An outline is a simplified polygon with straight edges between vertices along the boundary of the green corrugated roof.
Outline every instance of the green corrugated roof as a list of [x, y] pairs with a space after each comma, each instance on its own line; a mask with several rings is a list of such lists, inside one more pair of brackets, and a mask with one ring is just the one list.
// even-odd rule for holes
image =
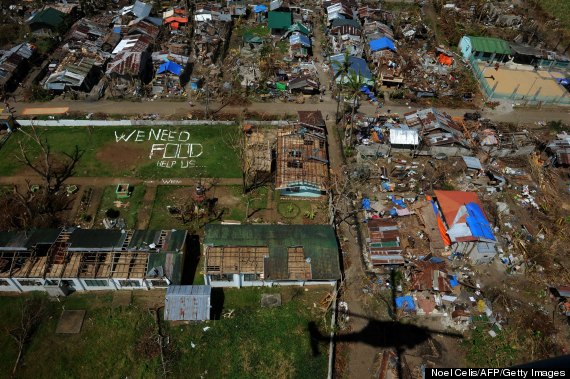
[[298, 22], [294, 24], [287, 30], [294, 32], [296, 31], [302, 33], [306, 35], [309, 35], [310, 33], [309, 29], [305, 26], [299, 22]]
[[65, 19], [65, 14], [53, 8], [46, 8], [38, 12], [37, 12], [29, 22], [30, 24], [35, 23], [39, 23], [48, 25], [55, 28], [62, 24]]
[[181, 281], [183, 272], [183, 253], [159, 253], [153, 253], [149, 254], [148, 266], [147, 273], [147, 277], [154, 268], [162, 267], [164, 274], [171, 282], [171, 284], [181, 284]]
[[509, 55], [512, 54], [509, 44], [507, 41], [498, 38], [488, 37], [478, 37], [470, 36], [471, 43], [472, 47], [472, 51], [501, 54]]
[[214, 246], [267, 246], [269, 250], [269, 257], [266, 261], [266, 278], [271, 279], [288, 279], [287, 254], [287, 247], [303, 246], [305, 257], [311, 259], [312, 276], [313, 280], [330, 279], [340, 279], [340, 273], [338, 247], [335, 234], [333, 228], [328, 225], [231, 225], [209, 224], [205, 227], [204, 244]]
[[292, 24], [292, 16], [290, 12], [277, 12], [271, 11], [268, 15], [268, 24], [269, 28], [274, 29], [288, 29]]

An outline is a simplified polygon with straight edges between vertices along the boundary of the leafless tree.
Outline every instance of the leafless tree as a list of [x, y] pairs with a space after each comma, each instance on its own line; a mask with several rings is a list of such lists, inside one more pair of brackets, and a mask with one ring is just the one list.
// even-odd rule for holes
[[20, 316], [19, 325], [13, 329], [7, 330], [9, 334], [17, 344], [18, 354], [12, 372], [13, 377], [16, 373], [17, 369], [22, 358], [26, 344], [27, 344], [42, 320], [45, 312], [45, 304], [43, 298], [28, 298], [26, 299], [22, 299], [20, 306]]
[[266, 183], [270, 176], [270, 167], [265, 167], [271, 164], [270, 153], [268, 158], [263, 152], [270, 152], [270, 146], [266, 143], [257, 143], [248, 140], [248, 134], [244, 127], [233, 127], [233, 128], [222, 135], [223, 141], [236, 155], [239, 160], [242, 179], [242, 193], [245, 194], [258, 187]]
[[[28, 138], [24, 141], [19, 141], [19, 151], [15, 158], [39, 176], [39, 185], [32, 185], [31, 181], [26, 181], [26, 186], [13, 185], [12, 191], [5, 191], [0, 194], [0, 223], [14, 229], [36, 227], [47, 227], [54, 226], [59, 222], [58, 215], [69, 206], [72, 198], [68, 197], [63, 188], [64, 182], [75, 174], [75, 167], [82, 157], [84, 152], [77, 147], [70, 153], [64, 152], [60, 154], [55, 154], [47, 140], [40, 137], [35, 127], [28, 132], [21, 130]], [[38, 156], [34, 153], [39, 150]]]

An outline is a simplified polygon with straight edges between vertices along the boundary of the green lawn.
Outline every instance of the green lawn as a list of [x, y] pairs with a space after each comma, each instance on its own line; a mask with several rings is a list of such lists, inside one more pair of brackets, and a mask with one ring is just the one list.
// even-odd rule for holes
[[[137, 220], [137, 211], [143, 204], [143, 200], [146, 188], [142, 185], [138, 185], [136, 186], [132, 186], [132, 192], [130, 197], [126, 199], [118, 199], [115, 194], [116, 186], [107, 186], [104, 191], [96, 218], [95, 224], [98, 228], [101, 224], [104, 217], [105, 218], [105, 212], [110, 208], [117, 209], [120, 213], [119, 217], [124, 219], [127, 227], [131, 229], [135, 228]], [[125, 208], [117, 208], [113, 203], [118, 200], [124, 203], [129, 203], [129, 206]]]
[[270, 30], [267, 26], [263, 25], [255, 25], [251, 26], [247, 25], [244, 25], [237, 28], [237, 34], [240, 38], [247, 34], [250, 34], [254, 36], [265, 37], [270, 35]]
[[[328, 346], [325, 339], [318, 346], [319, 354], [313, 355], [308, 327], [309, 322], [315, 322], [323, 334], [327, 334], [323, 324], [323, 310], [313, 307], [330, 289], [286, 287], [280, 288], [214, 289], [212, 303], [223, 313], [233, 309], [233, 318], [186, 325], [162, 325], [170, 341], [167, 350], [169, 378], [324, 378], [327, 371]], [[44, 299], [47, 308], [42, 322], [28, 344], [16, 377], [37, 379], [50, 378], [161, 378], [160, 356], [157, 351], [149, 348], [156, 347], [153, 335], [156, 325], [151, 314], [138, 298], [149, 293], [133, 291], [133, 305], [126, 308], [112, 308], [113, 294], [108, 292], [93, 294], [73, 294], [69, 297], [51, 303], [42, 295], [0, 297], [0, 316], [3, 326], [0, 330], [0, 369], [8, 378], [17, 355], [16, 345], [7, 333], [16, 326], [19, 318], [19, 305], [22, 299], [36, 296]], [[85, 309], [87, 313], [81, 332], [75, 335], [58, 335], [54, 333], [60, 313], [64, 309]], [[271, 309], [260, 307], [261, 293], [282, 292], [283, 306]], [[202, 329], [209, 325], [208, 331]]]
[[[153, 326], [153, 320], [149, 312], [144, 309], [132, 307], [124, 309], [111, 309], [112, 293], [99, 294], [73, 295], [58, 302], [50, 302], [45, 299], [46, 309], [44, 319], [33, 336], [25, 352], [17, 377], [38, 379], [47, 378], [123, 378], [127, 377], [140, 378], [155, 378], [159, 363], [159, 357], [144, 359], [137, 351], [138, 342], [145, 331]], [[0, 332], [1, 355], [0, 368], [4, 374], [11, 372], [17, 352], [16, 343], [7, 335], [7, 330], [16, 326], [19, 315], [19, 304], [23, 297], [0, 297], [0, 315], [4, 328]], [[63, 307], [70, 310], [79, 309], [88, 309], [80, 335], [56, 335], [54, 332]]]
[[[221, 125], [213, 126], [147, 127], [97, 127], [90, 133], [86, 127], [57, 127], [40, 129], [42, 137], [46, 138], [54, 152], [71, 152], [77, 144], [85, 153], [78, 165], [76, 172], [76, 176], [111, 177], [138, 177], [151, 179], [185, 177], [200, 177], [235, 178], [240, 176], [239, 161], [234, 151], [227, 147], [222, 138], [228, 127]], [[23, 169], [16, 159], [19, 149], [18, 142], [22, 141], [30, 150], [31, 155], [37, 155], [38, 148], [32, 144], [24, 133], [16, 133], [0, 151], [0, 175], [15, 175]]]
[[[301, 288], [288, 288], [280, 289], [268, 289], [248, 288], [224, 290], [224, 312], [234, 308], [234, 318], [208, 322], [209, 330], [203, 331], [203, 323], [174, 328], [173, 336], [176, 345], [182, 347], [174, 377], [186, 375], [197, 377], [207, 372], [206, 378], [326, 378], [328, 349], [325, 342], [319, 344], [319, 355], [313, 355], [308, 327], [309, 322], [313, 321], [322, 327], [322, 311], [313, 307], [313, 302], [318, 302], [325, 292], [313, 289], [306, 292]], [[281, 291], [284, 303], [282, 307], [269, 309], [259, 307], [261, 293]]]

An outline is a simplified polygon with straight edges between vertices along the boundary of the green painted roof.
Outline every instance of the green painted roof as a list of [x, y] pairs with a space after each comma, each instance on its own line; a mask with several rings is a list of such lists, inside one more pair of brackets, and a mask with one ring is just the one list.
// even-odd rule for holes
[[335, 234], [333, 228], [328, 225], [233, 225], [207, 224], [205, 228], [204, 244], [212, 246], [267, 246], [270, 254], [265, 263], [265, 274], [268, 279], [288, 279], [288, 270], [287, 263], [288, 257], [287, 248], [303, 246], [305, 257], [311, 259], [312, 280], [340, 279], [339, 251]]
[[290, 12], [280, 12], [270, 11], [268, 14], [268, 24], [269, 28], [274, 29], [288, 29], [292, 24], [292, 16]]
[[183, 271], [183, 253], [162, 253], [153, 253], [149, 254], [148, 266], [147, 271], [147, 277], [151, 277], [151, 273], [153, 269], [157, 268], [162, 267], [165, 276], [171, 281], [171, 284], [181, 284], [182, 277]]
[[65, 14], [53, 8], [45, 8], [35, 14], [29, 22], [31, 24], [35, 23], [46, 24], [52, 27], [56, 28], [64, 22], [65, 18]]
[[509, 55], [512, 54], [509, 44], [507, 41], [498, 38], [486, 37], [478, 37], [470, 36], [471, 43], [472, 47], [472, 51], [501, 54]]
[[287, 29], [292, 32], [298, 32], [302, 33], [306, 35], [309, 35], [310, 33], [309, 29], [299, 22], [296, 23]]

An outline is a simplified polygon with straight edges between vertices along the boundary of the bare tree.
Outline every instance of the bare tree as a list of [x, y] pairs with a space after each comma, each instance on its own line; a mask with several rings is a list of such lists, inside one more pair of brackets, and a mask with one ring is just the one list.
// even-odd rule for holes
[[[29, 168], [39, 176], [39, 184], [32, 185], [31, 181], [26, 181], [26, 186], [14, 185], [12, 191], [5, 191], [0, 194], [0, 223], [15, 229], [35, 227], [47, 227], [54, 226], [59, 222], [58, 217], [59, 213], [67, 208], [73, 199], [67, 196], [63, 188], [65, 181], [74, 175], [76, 166], [82, 157], [84, 152], [77, 147], [70, 153], [64, 152], [60, 154], [55, 154], [47, 140], [41, 138], [33, 126], [30, 131], [26, 132], [20, 129], [29, 138], [25, 141], [19, 141], [19, 152], [16, 156], [17, 160]], [[32, 153], [39, 150], [39, 154]]]
[[[222, 135], [223, 141], [236, 155], [239, 160], [242, 179], [242, 193], [245, 194], [254, 189], [266, 183], [269, 178], [271, 161], [270, 152], [271, 149], [268, 143], [257, 143], [248, 139], [248, 129], [237, 126]], [[266, 156], [265, 152], [269, 152], [269, 157]]]
[[22, 299], [20, 307], [20, 316], [19, 325], [15, 328], [8, 330], [8, 333], [13, 339], [17, 343], [18, 353], [12, 372], [12, 376], [14, 376], [16, 372], [23, 355], [26, 345], [29, 341], [43, 318], [45, 311], [45, 304], [42, 298], [30, 298], [26, 299]]

